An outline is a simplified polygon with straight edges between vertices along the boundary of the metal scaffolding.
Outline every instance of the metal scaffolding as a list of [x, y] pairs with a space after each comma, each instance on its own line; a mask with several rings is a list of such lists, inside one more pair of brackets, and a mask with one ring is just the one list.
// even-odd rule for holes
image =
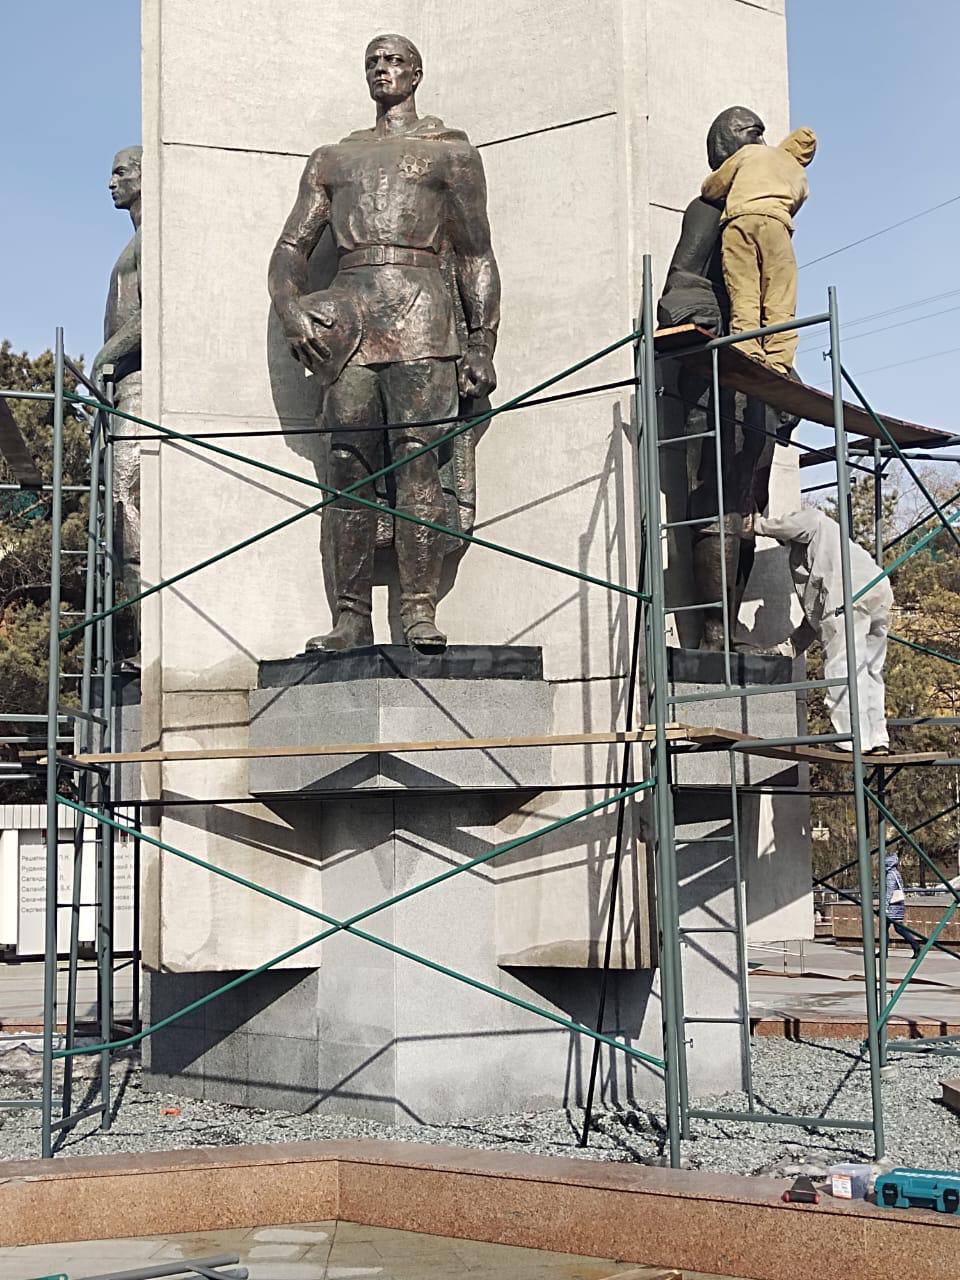
[[[8, 716], [9, 721], [46, 723], [45, 773], [48, 816], [74, 812], [72, 901], [58, 902], [59, 823], [48, 819], [46, 846], [46, 917], [42, 1097], [0, 1101], [0, 1107], [35, 1106], [41, 1110], [42, 1155], [52, 1155], [59, 1136], [89, 1115], [99, 1115], [104, 1130], [111, 1124], [110, 1058], [326, 938], [344, 931], [594, 1042], [581, 1145], [587, 1143], [602, 1044], [659, 1071], [663, 1076], [670, 1163], [679, 1166], [682, 1141], [698, 1118], [871, 1131], [877, 1157], [884, 1151], [880, 1069], [890, 1048], [916, 1047], [887, 1039], [887, 1024], [898, 999], [960, 905], [960, 895], [888, 808], [885, 788], [892, 771], [917, 764], [960, 764], [942, 755], [892, 757], [867, 776], [859, 729], [852, 607], [866, 589], [853, 593], [850, 567], [852, 468], [847, 425], [869, 446], [876, 494], [878, 582], [945, 529], [960, 546], [955, 521], [927, 490], [904, 449], [942, 447], [956, 438], [876, 415], [841, 363], [839, 317], [833, 288], [825, 313], [720, 339], [689, 327], [657, 334], [650, 259], [646, 256], [640, 318], [636, 330], [501, 405], [473, 417], [445, 419], [442, 437], [343, 491], [234, 451], [214, 441], [237, 433], [186, 434], [115, 409], [109, 380], [104, 393], [65, 359], [62, 330], [57, 330], [52, 392], [0, 391], [0, 407], [17, 398], [48, 400], [54, 409], [48, 715]], [[610, 733], [423, 743], [369, 743], [183, 752], [124, 752], [117, 739], [113, 621], [118, 613], [337, 501], [358, 503], [635, 601], [630, 668], [624, 696], [625, 724]], [[337, 919], [162, 841], [121, 815], [141, 799], [117, 794], [121, 762], [268, 754], [330, 754], [490, 747], [494, 742], [511, 746], [621, 744], [620, 784], [600, 800], [449, 869], [345, 919]], [[734, 628], [725, 581], [722, 601], [672, 606], [664, 592], [665, 544], [672, 523], [662, 517], [662, 365], [670, 360], [689, 361], [709, 373], [714, 427], [704, 434], [715, 450], [718, 514], [724, 511], [720, 387], [731, 388], [834, 428], [835, 443], [829, 451], [796, 445], [811, 461], [835, 463], [848, 675], [842, 678], [742, 685], [733, 681]], [[738, 762], [746, 752], [794, 761], [848, 761], [856, 824], [856, 860], [864, 958], [871, 1120], [759, 1111], [752, 1086]], [[637, 586], [614, 582], [373, 502], [355, 491], [502, 413], [615, 387], [632, 387], [636, 401], [631, 431], [637, 474]], [[404, 948], [360, 927], [370, 916], [598, 811], [617, 808], [614, 870], [595, 1025], [576, 1022]], [[118, 1033], [113, 1006], [113, 843], [116, 832], [176, 857], [315, 919], [324, 926], [314, 935], [149, 1026]], [[296, 513], [118, 603], [113, 595], [119, 567], [112, 508], [114, 447], [125, 419], [159, 440], [177, 441], [317, 490], [323, 497]], [[662, 1058], [603, 1030], [628, 800], [643, 793], [648, 803], [647, 850], [653, 857], [661, 996]], [[728, 842], [735, 884], [733, 924], [701, 931], [681, 925], [676, 833], [677, 759], [695, 750], [727, 753], [730, 826]], [[946, 912], [889, 1000], [884, 950], [875, 959], [872, 854], [879, 852], [880, 938], [885, 938], [883, 859], [889, 826], [934, 869], [953, 897]], [[852, 727], [850, 734], [804, 734], [768, 739], [678, 721], [684, 707], [726, 698], [741, 700], [841, 686], [849, 699]], [[90, 477], [83, 620], [63, 626], [60, 602], [64, 413], [68, 404], [89, 417]], [[692, 1107], [687, 1068], [687, 1028], [706, 1021], [729, 1021], [739, 1026], [748, 1109], [731, 1114]], [[692, 932], [731, 933], [736, 941], [738, 1008], [735, 1018], [695, 1018], [685, 1014], [683, 961], [686, 939]], [[683, 608], [719, 607], [723, 615], [723, 685], [700, 693], [671, 694], [668, 621]], [[761, 369], [735, 348], [747, 338], [827, 324], [832, 382], [830, 397]], [[84, 822], [96, 830], [99, 1040], [77, 1044], [76, 981]], [[935, 527], [884, 568], [881, 486], [889, 460], [902, 462], [930, 504]], [[568, 393], [540, 395], [561, 381], [623, 347], [633, 349], [633, 377]], [[64, 906], [71, 911], [64, 1043], [57, 1048], [57, 920]], [[83, 635], [83, 661], [77, 707], [65, 706], [60, 692], [62, 643]], [[100, 1057], [96, 1102], [73, 1111], [73, 1063], [80, 1054]], [[0, 416], [0, 452], [21, 466], [20, 484], [37, 482], [32, 460], [18, 454], [8, 411]], [[54, 1067], [59, 1060], [65, 1065], [58, 1117]], [[62, 725], [74, 724], [74, 750], [63, 753]], [[90, 395], [65, 391], [67, 367]], [[870, 848], [868, 812], [875, 816], [878, 846]], [[644, 724], [634, 725], [636, 698], [643, 696]], [[635, 768], [635, 744], [643, 747], [643, 769]], [[724, 523], [720, 518], [721, 564], [725, 566]], [[859, 403], [844, 403], [845, 382]], [[830, 748], [849, 742], [843, 755]]]
[[[110, 814], [116, 765], [77, 763], [73, 759], [84, 752], [110, 753], [114, 745], [114, 654], [112, 614], [95, 625], [84, 628], [78, 706], [67, 706], [62, 689], [60, 617], [61, 611], [64, 421], [67, 403], [76, 399], [64, 390], [67, 369], [97, 397], [98, 407], [89, 421], [89, 476], [84, 585], [84, 619], [113, 604], [115, 556], [113, 511], [113, 447], [109, 417], [113, 390], [109, 378], [105, 390], [96, 388], [64, 355], [63, 330], [56, 330], [54, 348], [54, 385], [52, 393], [3, 390], [0, 399], [7, 412], [6, 432], [0, 450], [22, 486], [46, 490], [6, 403], [18, 399], [49, 400], [52, 404], [52, 481], [50, 488], [51, 559], [47, 716], [11, 713], [4, 718], [19, 724], [43, 722], [46, 726], [46, 821], [44, 977], [41, 1096], [35, 1100], [4, 1099], [0, 1108], [39, 1107], [41, 1114], [42, 1156], [51, 1155], [55, 1138], [90, 1116], [98, 1115], [105, 1130], [111, 1123], [110, 1049], [99, 1048], [99, 1073], [94, 1100], [74, 1111], [74, 1050], [77, 1039], [77, 990], [82, 881], [86, 849], [84, 817], [79, 814], [71, 829], [60, 828], [57, 793], [60, 780], [69, 775], [78, 798]], [[114, 852], [112, 827], [98, 824], [94, 827], [93, 854], [96, 865], [96, 902], [97, 1020], [101, 1044], [108, 1045], [114, 1033], [114, 997], [113, 916]], [[59, 917], [62, 909], [69, 910], [69, 939], [63, 1050], [56, 1050]], [[58, 901], [60, 851], [65, 845], [71, 850], [72, 884], [69, 902]], [[60, 1116], [54, 1117], [54, 1063], [58, 1055], [64, 1058]], [[0, 782], [36, 777], [22, 767], [17, 773], [0, 775]], [[7, 442], [15, 431], [20, 445], [8, 453]], [[65, 725], [74, 730], [71, 739], [63, 736]]]

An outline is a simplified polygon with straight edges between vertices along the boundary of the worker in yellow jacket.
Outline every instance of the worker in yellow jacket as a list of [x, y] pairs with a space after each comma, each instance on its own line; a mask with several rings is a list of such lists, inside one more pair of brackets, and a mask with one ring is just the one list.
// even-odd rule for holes
[[[721, 221], [721, 262], [731, 308], [730, 333], [745, 332], [796, 318], [797, 266], [792, 244], [793, 217], [810, 194], [805, 169], [815, 154], [817, 141], [812, 129], [798, 128], [774, 148], [760, 142], [743, 145], [704, 180], [701, 194], [705, 200], [724, 206]], [[738, 344], [745, 353], [785, 374], [792, 369], [797, 344], [797, 332], [788, 330]]]

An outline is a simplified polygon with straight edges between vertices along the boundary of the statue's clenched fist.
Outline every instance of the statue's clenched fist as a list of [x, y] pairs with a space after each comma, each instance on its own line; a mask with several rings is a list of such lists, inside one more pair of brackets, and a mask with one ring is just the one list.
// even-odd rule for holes
[[324, 338], [324, 331], [331, 330], [337, 319], [336, 309], [328, 299], [314, 300], [314, 295], [306, 295], [297, 300], [290, 300], [284, 309], [283, 318], [283, 330], [293, 356], [308, 368], [318, 362], [322, 364], [331, 359], [331, 350]]
[[460, 392], [464, 397], [482, 398], [488, 396], [496, 387], [497, 381], [492, 359], [486, 351], [478, 350], [468, 350], [461, 359], [458, 366], [458, 379]]

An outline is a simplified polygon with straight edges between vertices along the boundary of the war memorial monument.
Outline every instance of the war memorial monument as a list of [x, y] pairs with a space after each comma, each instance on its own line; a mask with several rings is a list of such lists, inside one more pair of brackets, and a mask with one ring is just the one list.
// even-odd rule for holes
[[[623, 748], [582, 740], [623, 724], [636, 599], [599, 584], [637, 584], [636, 416], [629, 345], [571, 376], [558, 390], [589, 392], [497, 415], [431, 449], [444, 435], [632, 331], [639, 311], [642, 255], [653, 254], [663, 323], [724, 323], [722, 288], [710, 289], [717, 217], [696, 201], [708, 154], [755, 120], [780, 137], [788, 124], [783, 0], [648, 0], [645, 6], [520, 0], [506, 24], [491, 6], [406, 0], [346, 7], [295, 0], [245, 0], [242, 24], [187, 0], [158, 0], [143, 13], [142, 414], [193, 437], [241, 433], [228, 443], [277, 469], [271, 476], [187, 443], [144, 439], [140, 449], [141, 575], [156, 583], [274, 524], [279, 531], [142, 603], [141, 732], [144, 749], [423, 742], [574, 734], [577, 744], [142, 763], [143, 822], [162, 839], [338, 920], [600, 800], [618, 785]], [[617, 826], [615, 809], [604, 809], [380, 912], [365, 926], [394, 951], [343, 933], [309, 946], [145, 1042], [146, 1077], [155, 1087], [253, 1106], [329, 1110], [387, 1120], [431, 1120], [581, 1102], [592, 1046], [580, 1036], [404, 957], [413, 951], [516, 999], [592, 1026], [607, 927]], [[790, 428], [741, 395], [726, 408], [730, 507], [704, 509], [710, 459], [685, 441], [710, 411], [707, 389], [689, 381], [663, 386], [664, 510], [669, 520], [717, 516], [694, 537], [681, 526], [666, 544], [666, 586], [678, 611], [673, 687], [702, 689], [719, 681], [716, 617], [683, 607], [715, 599], [719, 520], [724, 522], [737, 656], [773, 683], [792, 680], [790, 659], [768, 655], [793, 627], [785, 552], [770, 542], [740, 550], [737, 521], [760, 489], [772, 513], [800, 505], [797, 464], [771, 437]], [[715, 756], [689, 756], [676, 775], [680, 912], [691, 1090], [739, 1088], [743, 1067], [735, 934], [737, 883], [729, 850], [730, 803]], [[150, 1021], [319, 934], [322, 922], [158, 851], [144, 855], [143, 913]], [[799, 766], [753, 757], [739, 765], [741, 782], [778, 779], [778, 794], [740, 793], [750, 940], [799, 938], [812, 932], [808, 807]], [[657, 1054], [662, 1030], [653, 876], [641, 796], [627, 804], [605, 1032]], [[702, 723], [793, 735], [803, 710], [789, 690], [744, 707], [734, 697], [696, 707]], [[661, 1079], [640, 1061], [603, 1049], [600, 1087], [606, 1100], [661, 1097]], [[294, 476], [354, 495], [329, 502]]]

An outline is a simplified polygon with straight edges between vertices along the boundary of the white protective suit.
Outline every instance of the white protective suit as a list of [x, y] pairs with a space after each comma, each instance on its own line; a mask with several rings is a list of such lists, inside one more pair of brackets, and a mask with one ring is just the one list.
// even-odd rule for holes
[[[791, 570], [806, 620], [794, 637], [798, 651], [803, 651], [818, 633], [824, 650], [824, 676], [828, 679], [847, 676], [844, 616], [835, 611], [843, 606], [841, 566], [841, 535], [838, 523], [813, 507], [774, 517], [754, 516], [754, 531], [789, 545]], [[884, 578], [854, 604], [853, 613], [861, 742], [864, 752], [888, 746], [883, 675], [893, 597], [888, 579]], [[878, 575], [878, 566], [867, 551], [850, 541], [851, 582], [854, 594]], [[826, 706], [836, 733], [848, 733], [851, 729], [847, 690], [839, 686], [825, 690]], [[840, 749], [852, 749], [851, 743], [840, 743]]]

